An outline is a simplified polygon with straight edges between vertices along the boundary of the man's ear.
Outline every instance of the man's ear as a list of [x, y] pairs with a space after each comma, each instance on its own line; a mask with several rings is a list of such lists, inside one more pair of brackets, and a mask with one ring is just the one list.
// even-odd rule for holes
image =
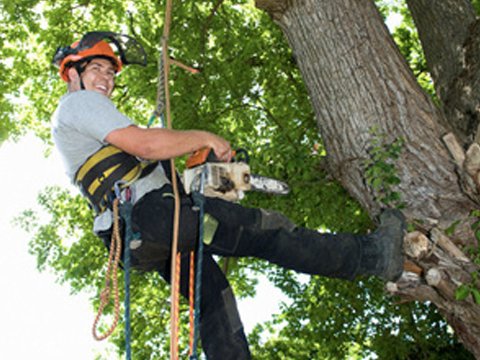
[[79, 76], [77, 70], [73, 67], [69, 67], [71, 68], [68, 68], [67, 74], [70, 82], [72, 82], [76, 80], [78, 80]]

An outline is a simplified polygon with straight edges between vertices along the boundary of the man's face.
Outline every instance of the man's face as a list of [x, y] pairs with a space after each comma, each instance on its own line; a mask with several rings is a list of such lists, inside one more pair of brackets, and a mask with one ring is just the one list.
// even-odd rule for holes
[[114, 80], [116, 72], [114, 66], [110, 61], [105, 59], [98, 58], [92, 60], [86, 67], [82, 74], [82, 79], [86, 90], [90, 90], [98, 92], [110, 98], [110, 96], [114, 88]]

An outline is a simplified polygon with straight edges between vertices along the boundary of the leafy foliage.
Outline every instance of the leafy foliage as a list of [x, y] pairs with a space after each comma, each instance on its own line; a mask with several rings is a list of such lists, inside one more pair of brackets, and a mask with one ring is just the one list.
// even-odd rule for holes
[[403, 145], [403, 139], [397, 139], [393, 142], [389, 144], [385, 143], [385, 134], [379, 134], [374, 128], [372, 131], [376, 137], [375, 137], [371, 147], [368, 151], [370, 156], [365, 162], [365, 177], [368, 184], [374, 192], [378, 201], [386, 205], [392, 205], [399, 208], [403, 206], [399, 193], [393, 190], [393, 186], [400, 184], [400, 179], [395, 168], [395, 161], [399, 158]]
[[389, 1], [377, 0], [376, 2], [382, 12], [384, 17], [393, 16], [401, 17], [402, 21], [392, 30], [392, 36], [400, 51], [408, 63], [420, 86], [435, 100], [436, 96], [431, 76], [428, 69], [423, 51], [417, 31], [411, 15], [406, 5], [404, 0], [397, 0]]
[[[243, 204], [280, 210], [302, 226], [333, 231], [366, 232], [372, 225], [356, 202], [348, 196], [343, 188], [329, 177], [324, 166], [325, 151], [318, 133], [308, 95], [290, 50], [280, 31], [265, 14], [255, 9], [250, 0], [224, 1], [175, 1], [170, 42], [172, 55], [178, 60], [202, 70], [197, 76], [172, 67], [171, 82], [173, 121], [175, 129], [198, 128], [212, 131], [230, 139], [234, 146], [249, 149], [253, 172], [287, 180], [292, 188], [291, 194], [281, 198], [250, 194]], [[463, 356], [445, 323], [432, 308], [425, 305], [396, 305], [384, 298], [380, 284], [374, 281], [364, 281], [354, 284], [313, 277], [307, 279], [257, 260], [241, 259], [229, 262], [229, 278], [238, 296], [252, 296], [255, 292], [255, 274], [263, 273], [292, 300], [271, 322], [258, 326], [250, 336], [254, 356], [259, 359], [314, 359], [363, 358], [375, 354], [381, 358], [434, 358], [454, 353]], [[87, 31], [103, 29], [134, 35], [145, 47], [149, 61], [147, 68], [127, 67], [118, 78], [114, 99], [119, 108], [139, 124], [145, 124], [155, 106], [157, 73], [164, 9], [161, 1], [76, 0], [54, 1], [17, 0], [0, 2], [0, 139], [15, 138], [28, 131], [33, 131], [49, 144], [49, 120], [58, 99], [65, 90], [50, 62], [56, 48], [71, 43]], [[33, 234], [31, 248], [40, 269], [54, 269], [59, 280], [68, 284], [73, 292], [86, 291], [92, 293], [92, 303], [96, 308], [107, 256], [103, 244], [91, 233], [92, 217], [84, 200], [59, 188], [48, 188], [38, 198], [49, 218], [26, 211], [20, 221]], [[167, 358], [168, 350], [168, 288], [157, 274], [134, 273], [132, 281], [133, 357], [143, 359]], [[422, 84], [428, 89], [432, 89], [416, 33], [403, 3], [380, 2], [385, 15], [398, 10], [405, 18], [393, 35]], [[121, 355], [124, 348], [123, 334], [117, 330], [112, 339]]]

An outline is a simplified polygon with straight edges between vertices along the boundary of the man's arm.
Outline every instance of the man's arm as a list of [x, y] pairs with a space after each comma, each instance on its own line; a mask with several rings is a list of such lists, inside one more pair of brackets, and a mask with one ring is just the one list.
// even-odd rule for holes
[[189, 130], [183, 131], [160, 128], [143, 129], [133, 125], [125, 128], [115, 130], [111, 132], [106, 136], [105, 140], [109, 143], [119, 148], [128, 153], [144, 159], [153, 160], [162, 160], [176, 157], [191, 153], [204, 147], [211, 147], [214, 151], [216, 156], [223, 161], [230, 161], [231, 157], [231, 148], [229, 142], [222, 138], [209, 132], [197, 130]]

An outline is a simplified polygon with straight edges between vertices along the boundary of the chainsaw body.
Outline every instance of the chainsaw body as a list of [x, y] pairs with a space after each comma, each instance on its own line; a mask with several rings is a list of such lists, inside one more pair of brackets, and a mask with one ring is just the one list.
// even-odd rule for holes
[[[211, 149], [205, 148], [194, 153], [187, 161], [187, 168], [183, 174], [183, 180], [185, 189], [187, 193], [202, 190], [205, 196], [214, 197], [218, 197], [230, 201], [237, 201], [243, 198], [245, 191], [254, 190], [267, 193], [280, 194], [287, 194], [289, 191], [288, 185], [278, 180], [273, 179], [253, 174], [250, 171], [250, 167], [246, 161], [233, 161], [228, 163], [220, 162], [216, 159]], [[201, 185], [202, 173], [204, 177], [203, 189], [200, 189]], [[243, 151], [244, 158], [248, 159], [248, 154]], [[239, 151], [235, 152], [238, 156]]]
[[183, 174], [183, 181], [187, 193], [199, 190], [202, 172], [205, 174], [203, 191], [205, 196], [216, 197], [222, 198], [229, 201], [236, 201], [243, 198], [243, 192], [251, 189], [250, 178], [250, 168], [248, 164], [241, 162], [226, 163], [212, 162], [208, 162], [193, 168], [186, 169]]

